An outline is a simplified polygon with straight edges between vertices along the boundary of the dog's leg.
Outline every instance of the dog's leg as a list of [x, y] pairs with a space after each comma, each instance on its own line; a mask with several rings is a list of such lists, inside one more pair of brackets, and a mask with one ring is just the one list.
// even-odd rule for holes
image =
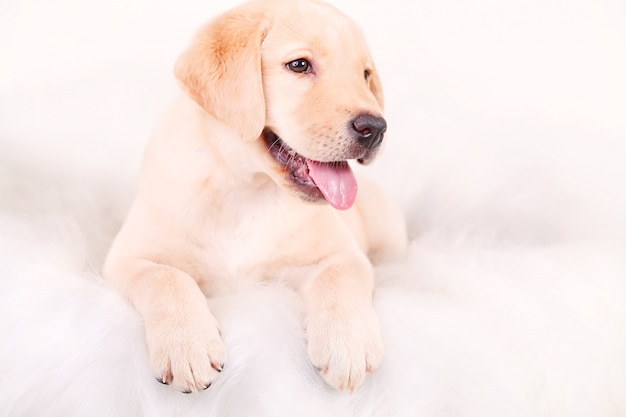
[[330, 385], [341, 391], [345, 389], [352, 391], [364, 380], [366, 372], [373, 373], [381, 361], [383, 350], [378, 319], [372, 304], [374, 277], [373, 268], [364, 255], [359, 253], [353, 253], [348, 256], [333, 257], [333, 263], [327, 267], [303, 289], [308, 311], [306, 327], [308, 339], [308, 353], [313, 365], [319, 369], [321, 374]]
[[[109, 274], [110, 279], [128, 298], [143, 318], [151, 364], [155, 376], [159, 381], [185, 393], [207, 389], [221, 370], [226, 357], [226, 352], [220, 334], [218, 323], [210, 312], [205, 297], [196, 283], [189, 275], [173, 267], [146, 260], [136, 260], [122, 264]], [[124, 276], [120, 276], [116, 271], [124, 271]]]

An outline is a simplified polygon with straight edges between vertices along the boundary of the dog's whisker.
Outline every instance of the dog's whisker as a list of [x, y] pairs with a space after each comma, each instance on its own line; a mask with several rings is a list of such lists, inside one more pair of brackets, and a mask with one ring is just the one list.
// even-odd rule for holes
[[281, 149], [283, 145], [282, 146], [282, 141], [278, 138], [268, 146], [268, 151], [271, 151], [274, 147], [278, 145], [280, 146], [279, 151], [279, 153]]
[[266, 152], [271, 155], [274, 149], [278, 146], [278, 150], [275, 152], [280, 153], [283, 151], [284, 143], [281, 139], [277, 137], [272, 143], [267, 146], [267, 150]]
[[279, 138], [278, 140], [278, 138], [271, 144], [270, 149], [275, 146], [278, 145], [280, 145], [282, 149], [283, 143]]

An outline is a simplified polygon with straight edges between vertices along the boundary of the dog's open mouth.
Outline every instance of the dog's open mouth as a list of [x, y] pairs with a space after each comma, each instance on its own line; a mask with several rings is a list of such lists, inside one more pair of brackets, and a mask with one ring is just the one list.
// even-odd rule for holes
[[302, 156], [292, 149], [273, 132], [266, 130], [262, 135], [269, 152], [279, 165], [285, 168], [292, 182], [297, 186], [298, 190], [306, 194], [307, 199], [314, 201], [323, 198], [336, 209], [343, 210], [349, 209], [355, 202], [357, 191], [357, 184], [356, 179], [347, 161], [323, 162], [315, 161]]

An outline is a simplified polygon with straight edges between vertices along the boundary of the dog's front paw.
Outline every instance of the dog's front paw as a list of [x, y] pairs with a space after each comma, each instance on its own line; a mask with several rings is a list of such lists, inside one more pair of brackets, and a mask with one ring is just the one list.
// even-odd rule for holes
[[226, 356], [226, 350], [221, 338], [217, 322], [210, 313], [205, 315], [167, 318], [156, 323], [146, 323], [146, 332], [151, 364], [157, 380], [181, 392], [188, 393], [207, 389], [222, 370]]
[[378, 319], [374, 309], [370, 306], [340, 313], [334, 310], [329, 310], [311, 313], [307, 319], [308, 352], [311, 362], [320, 372], [328, 384], [341, 391], [347, 389], [352, 392], [363, 382], [366, 372], [373, 373], [380, 363], [383, 350]]

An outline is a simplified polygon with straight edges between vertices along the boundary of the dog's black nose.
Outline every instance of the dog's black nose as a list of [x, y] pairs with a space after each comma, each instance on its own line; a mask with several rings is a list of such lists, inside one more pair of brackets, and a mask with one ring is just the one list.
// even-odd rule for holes
[[373, 149], [380, 145], [387, 127], [385, 119], [381, 117], [365, 113], [364, 113], [357, 116], [352, 122], [352, 128], [356, 131], [358, 142], [363, 146], [369, 149]]

